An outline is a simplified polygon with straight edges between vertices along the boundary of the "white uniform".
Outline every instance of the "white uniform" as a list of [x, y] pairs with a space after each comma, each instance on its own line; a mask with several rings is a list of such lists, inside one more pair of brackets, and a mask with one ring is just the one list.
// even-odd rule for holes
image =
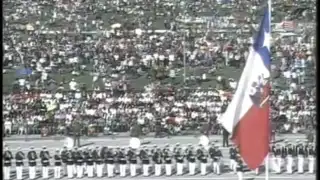
[[[5, 149], [3, 156], [5, 156], [2, 158], [4, 158], [3, 171], [3, 176], [4, 180], [8, 180], [10, 179], [11, 171], [12, 160], [13, 156], [11, 152], [6, 146]], [[6, 163], [6, 166], [4, 166], [5, 165]]]
[[165, 164], [166, 175], [169, 176], [171, 176], [172, 170], [172, 165], [170, 164]]
[[299, 152], [297, 152], [298, 156], [298, 173], [303, 173], [304, 171], [304, 155], [305, 153], [303, 147], [300, 146], [297, 151]]
[[243, 180], [243, 165], [239, 163], [237, 163], [236, 168], [237, 168], [237, 172], [238, 180]]
[[16, 168], [17, 180], [22, 180], [22, 179], [23, 175], [22, 177], [23, 173], [23, 166], [16, 166]]
[[165, 171], [167, 176], [171, 176], [172, 174], [172, 163], [171, 165], [172, 161], [171, 156], [168, 154], [166, 154], [164, 158], [165, 162]]
[[83, 165], [78, 165], [76, 166], [77, 172], [77, 178], [82, 178], [83, 176], [83, 169], [84, 171]]
[[149, 176], [150, 159], [150, 154], [148, 149], [141, 151], [145, 153], [144, 154], [140, 154], [140, 156], [142, 159], [142, 164], [143, 176]]
[[[276, 165], [277, 165], [276, 169], [276, 173], [281, 173], [282, 161], [281, 153], [280, 154], [277, 154], [276, 157]], [[280, 148], [280, 153], [281, 151], [281, 150]]]
[[[19, 150], [16, 155], [16, 177], [18, 180], [22, 180], [23, 176], [23, 166], [24, 168], [23, 164], [24, 154], [20, 151], [20, 147]], [[9, 174], [10, 175], [10, 171], [8, 172]], [[9, 177], [10, 180], [10, 176]], [[7, 176], [6, 178], [8, 178]]]
[[273, 155], [275, 154], [271, 155], [270, 162], [271, 160], [271, 169], [275, 172], [277, 172], [277, 160], [275, 155]]
[[287, 173], [292, 174], [293, 170], [292, 171], [293, 162], [293, 158], [291, 155], [287, 157], [287, 166], [286, 164], [287, 168], [286, 166]]
[[58, 149], [57, 148], [56, 153], [54, 156], [54, 178], [56, 179], [60, 179], [61, 177], [62, 157], [61, 157]]
[[292, 174], [293, 170], [292, 171], [293, 167], [292, 169], [293, 165], [293, 159], [292, 154], [293, 156], [292, 152], [293, 154], [293, 148], [291, 147], [288, 148], [287, 162], [286, 166], [286, 170], [288, 174]]
[[243, 180], [243, 172], [237, 172], [238, 180]]
[[184, 160], [184, 157], [181, 152], [181, 150], [178, 150], [180, 151], [176, 153], [179, 153], [175, 156], [176, 158], [176, 175], [181, 175], [183, 174], [183, 170], [184, 162], [183, 164]]
[[150, 165], [148, 164], [144, 164], [142, 165], [143, 167], [143, 176], [149, 176], [149, 169]]
[[74, 169], [72, 170], [75, 177], [77, 175], [77, 171], [76, 164], [74, 164], [72, 168]]
[[182, 163], [176, 163], [177, 173], [177, 175], [182, 175], [183, 173], [183, 168], [184, 164]]
[[108, 177], [113, 177], [114, 175], [114, 164], [107, 164], [107, 171]]
[[222, 156], [222, 154], [220, 150], [216, 150], [213, 156], [214, 156], [213, 159], [213, 172], [219, 175], [220, 173], [220, 159]]
[[314, 152], [311, 152], [314, 150], [311, 151], [309, 148], [308, 153], [308, 172], [310, 173], [314, 173], [314, 167], [315, 161]]
[[60, 179], [61, 177], [61, 166], [55, 166], [54, 169], [54, 178], [56, 179]]
[[304, 159], [303, 155], [298, 155], [298, 173], [303, 173], [304, 171], [304, 167], [303, 169], [304, 163]]
[[67, 177], [70, 179], [72, 179], [74, 175], [73, 169], [73, 165], [67, 165]]
[[230, 159], [230, 165], [229, 165], [231, 170], [235, 173], [236, 173], [236, 161], [234, 159]]
[[200, 174], [203, 176], [207, 174], [207, 166], [208, 156], [207, 152], [202, 151], [201, 155], [200, 156], [200, 160], [199, 158], [200, 162]]
[[[42, 168], [42, 178], [44, 179], [48, 179], [49, 177], [49, 166], [50, 168], [49, 160], [50, 156], [48, 151], [46, 149], [43, 151], [41, 152], [40, 152], [40, 156], [41, 156], [41, 154], [43, 152], [43, 156], [41, 162], [46, 164], [47, 165], [43, 165]], [[46, 157], [45, 159], [44, 157]]]
[[48, 179], [49, 176], [48, 175], [49, 167], [48, 166], [44, 166], [42, 169], [42, 178], [44, 179]]
[[67, 175], [68, 179], [72, 179], [74, 176], [74, 163], [75, 163], [73, 159], [71, 153], [73, 152], [68, 152], [67, 155], [68, 153], [67, 162]]
[[190, 152], [189, 150], [187, 157], [188, 161], [189, 175], [195, 175], [196, 162], [196, 158], [194, 153], [192, 152], [194, 150], [191, 150]]
[[207, 163], [203, 163], [203, 161], [200, 165], [201, 171], [201, 175], [205, 175], [208, 173], [206, 171], [207, 167]]
[[36, 167], [34, 166], [30, 166], [29, 169], [29, 179], [32, 179], [30, 180], [35, 179], [36, 173]]
[[214, 161], [213, 164], [213, 172], [219, 175], [220, 173], [220, 161], [218, 160], [216, 161]]
[[103, 175], [104, 164], [101, 162], [100, 164], [96, 164], [96, 169], [97, 177], [102, 177]]
[[160, 176], [161, 174], [162, 164], [155, 164], [155, 176]]
[[189, 175], [195, 175], [195, 169], [196, 163], [194, 162], [189, 162]]
[[130, 174], [132, 177], [136, 176], [136, 164], [130, 164]]
[[4, 166], [3, 168], [4, 176], [4, 180], [9, 180], [10, 179], [11, 167], [9, 166]]
[[255, 174], [258, 175], [259, 173], [259, 168], [258, 166], [255, 170]]
[[126, 169], [127, 165], [125, 164], [121, 164], [119, 165], [120, 173], [120, 177], [125, 177], [126, 175]]
[[94, 165], [87, 165], [87, 174], [89, 178], [93, 177], [93, 176], [94, 172], [93, 174], [94, 170]]
[[119, 154], [119, 169], [120, 177], [125, 177], [126, 175], [127, 161], [124, 150], [123, 148]]

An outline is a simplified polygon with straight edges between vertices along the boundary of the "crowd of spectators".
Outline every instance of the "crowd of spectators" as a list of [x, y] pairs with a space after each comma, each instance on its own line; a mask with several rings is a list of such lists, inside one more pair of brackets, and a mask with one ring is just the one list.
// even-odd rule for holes
[[[171, 133], [180, 133], [185, 130], [200, 130], [202, 126], [211, 120], [213, 124], [210, 133], [221, 134], [221, 127], [216, 120], [224, 111], [230, 101], [238, 79], [244, 65], [250, 44], [262, 11], [263, 1], [220, 1], [216, 0], [182, 1], [129, 1], [123, 0], [111, 1], [89, 0], [37, 0], [21, 1], [3, 0], [4, 10], [3, 62], [4, 66], [3, 124], [7, 134], [40, 133], [40, 129], [44, 127], [51, 132], [61, 132], [74, 121], [79, 121], [86, 127], [95, 127], [96, 131], [124, 132], [129, 131], [133, 124], [141, 124], [148, 131], [153, 131], [158, 122]], [[312, 23], [315, 17], [315, 1], [290, 1], [274, 2], [272, 20], [279, 24], [284, 20], [295, 22], [294, 30], [289, 33], [283, 31], [274, 33], [272, 48], [272, 76], [271, 117], [277, 132], [286, 133], [298, 133], [315, 128], [315, 68], [313, 52], [314, 30]]]

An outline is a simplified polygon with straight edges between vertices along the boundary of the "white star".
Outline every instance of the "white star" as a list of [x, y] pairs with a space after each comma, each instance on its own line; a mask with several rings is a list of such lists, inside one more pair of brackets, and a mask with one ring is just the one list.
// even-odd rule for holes
[[270, 52], [270, 44], [271, 38], [271, 34], [266, 32], [265, 30], [264, 32], [264, 40], [262, 48], [263, 47], [267, 47]]

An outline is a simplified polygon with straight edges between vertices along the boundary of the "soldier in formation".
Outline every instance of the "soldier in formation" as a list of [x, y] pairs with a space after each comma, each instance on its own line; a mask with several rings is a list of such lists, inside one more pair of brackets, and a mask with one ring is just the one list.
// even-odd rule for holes
[[119, 174], [120, 170], [119, 169], [119, 154], [121, 149], [120, 146], [118, 146], [115, 151], [114, 154], [114, 165], [113, 170], [114, 168], [114, 173]]
[[87, 153], [85, 153], [86, 169], [87, 176], [89, 177], [89, 178], [94, 176], [94, 165], [95, 159], [94, 161], [93, 153], [92, 149], [89, 149]]
[[169, 148], [169, 144], [167, 144], [163, 151], [163, 155], [165, 166], [165, 171], [167, 176], [171, 176], [172, 174], [172, 154]]
[[119, 167], [120, 175], [121, 177], [125, 177], [126, 175], [126, 171], [127, 165], [126, 167], [127, 162], [126, 153], [124, 148], [122, 148], [120, 152], [118, 154]]
[[8, 146], [6, 145], [4, 149], [3, 158], [4, 163], [3, 166], [4, 166], [3, 170], [4, 180], [8, 180], [10, 179], [11, 169], [12, 162], [13, 156], [11, 151], [10, 151]]
[[67, 166], [67, 177], [70, 179], [74, 177], [74, 164], [75, 164], [72, 151], [70, 149], [67, 153], [66, 168]]
[[229, 167], [231, 171], [235, 174], [236, 172], [236, 159], [237, 151], [235, 147], [231, 147], [229, 150], [229, 154], [230, 162]]
[[144, 146], [143, 146], [139, 153], [139, 158], [141, 159], [142, 167], [142, 172], [143, 176], [149, 176], [149, 166], [150, 162], [149, 159], [149, 155], [146, 147]]
[[221, 163], [222, 153], [220, 149], [219, 150], [219, 146], [215, 146], [215, 149], [213, 159], [214, 163], [213, 161], [213, 172], [218, 175], [220, 175], [220, 171], [221, 173], [220, 169]]
[[162, 155], [163, 156], [161, 151], [160, 148], [159, 148], [155, 146], [152, 152], [153, 156], [153, 158], [152, 158], [155, 165], [155, 176], [159, 176], [161, 175], [162, 163], [163, 162], [162, 157], [163, 159]]
[[244, 167], [243, 162], [239, 154], [237, 154], [236, 161], [236, 168], [238, 179], [239, 180], [243, 180], [243, 175]]
[[49, 177], [49, 171], [50, 161], [49, 161], [51, 157], [50, 156], [49, 152], [45, 146], [43, 146], [43, 148], [41, 152], [40, 151], [40, 156], [42, 167], [42, 178], [44, 179], [48, 179]]
[[304, 165], [307, 160], [309, 173], [313, 173], [314, 169], [315, 148], [310, 144], [306, 141], [304, 145], [300, 140], [297, 140], [295, 144], [290, 143], [286, 140], [285, 139], [285, 143], [282, 147], [280, 144], [272, 145], [270, 150], [271, 154], [272, 169], [278, 174], [282, 172], [282, 167], [284, 167], [287, 174], [292, 174], [296, 168], [297, 172], [301, 174], [305, 172]]
[[27, 155], [28, 159], [29, 167], [29, 179], [33, 180], [34, 178], [35, 180], [36, 172], [36, 167], [37, 163], [36, 161], [38, 158], [36, 151], [35, 152], [34, 147], [30, 147], [30, 150]]
[[308, 173], [313, 174], [314, 172], [315, 158], [316, 154], [316, 150], [313, 144], [314, 143], [310, 143], [309, 147], [308, 145], [306, 152], [307, 150], [307, 157], [309, 162], [308, 163], [308, 171], [309, 169]]
[[130, 165], [130, 176], [132, 177], [136, 176], [136, 172], [138, 157], [137, 151], [135, 149], [131, 149], [130, 152], [129, 154], [128, 152], [128, 157]]
[[61, 153], [59, 149], [56, 149], [54, 156], [54, 177], [55, 179], [59, 179], [61, 178], [61, 174], [62, 160], [62, 154], [61, 156], [62, 152]]
[[183, 174], [184, 158], [185, 157], [181, 147], [176, 147], [175, 152], [176, 169], [176, 174], [179, 176]]
[[275, 169], [276, 173], [280, 174], [281, 172], [282, 161], [282, 157], [283, 155], [282, 150], [279, 143], [278, 145], [277, 143], [275, 150], [274, 157], [275, 155], [275, 163], [274, 161]]
[[296, 145], [297, 153], [297, 163], [298, 167], [297, 167], [299, 175], [300, 174], [304, 173], [304, 168], [303, 170], [304, 162], [304, 158], [306, 154], [305, 152], [304, 145], [299, 142], [297, 146]]
[[25, 154], [22, 152], [20, 146], [18, 149], [17, 147], [17, 152], [15, 156], [16, 164], [16, 176], [17, 180], [22, 180], [23, 178], [23, 169], [24, 165], [23, 161], [25, 158]]
[[107, 173], [108, 177], [113, 177], [114, 175], [115, 162], [115, 158], [117, 157], [116, 153], [114, 152], [112, 148], [108, 148], [107, 150], [106, 148], [106, 158], [105, 156], [106, 162], [105, 160], [107, 167]]
[[101, 156], [100, 150], [98, 146], [93, 150], [92, 149], [92, 154], [94, 162], [94, 164], [93, 168], [96, 173], [97, 178], [98, 177], [102, 177], [103, 175], [103, 164], [104, 166], [103, 160]]
[[287, 159], [286, 170], [288, 174], [292, 174], [293, 170], [293, 163], [294, 151], [293, 147], [291, 143], [286, 143], [287, 145], [285, 151], [286, 151], [285, 153], [287, 157]]
[[201, 147], [200, 151], [199, 152], [200, 154], [199, 155], [200, 167], [201, 175], [203, 175], [203, 176], [207, 174], [207, 170], [208, 156], [208, 152], [203, 148], [205, 147]]
[[194, 151], [194, 147], [190, 145], [189, 145], [186, 157], [187, 157], [189, 170], [189, 175], [195, 175], [196, 161], [196, 155]]
[[276, 159], [275, 154], [276, 148], [275, 144], [271, 144], [269, 147], [270, 164], [270, 167], [273, 172], [276, 172]]
[[61, 151], [61, 157], [62, 163], [63, 175], [66, 176], [67, 176], [67, 165], [68, 151], [66, 146], [65, 145]]
[[75, 152], [75, 158], [76, 170], [76, 174], [77, 178], [82, 178], [83, 176], [84, 162], [84, 158], [82, 150], [79, 150]]
[[[155, 175], [160, 176], [163, 168], [167, 177], [173, 175], [173, 166], [176, 170], [176, 175], [182, 175], [184, 172], [184, 166], [187, 162], [187, 170], [190, 175], [195, 175], [196, 166], [199, 162], [200, 175], [207, 175], [208, 158], [212, 159], [212, 163], [213, 173], [219, 175], [221, 172], [220, 168], [221, 164], [222, 153], [218, 146], [212, 144], [207, 151], [201, 144], [197, 149], [190, 145], [184, 150], [178, 144], [172, 149], [168, 144], [162, 149], [156, 146], [150, 150], [144, 146], [139, 150], [130, 148], [127, 152], [124, 148], [119, 147], [115, 149], [105, 147], [101, 149], [97, 148], [93, 149], [78, 149], [68, 150], [64, 147], [61, 152], [58, 148], [53, 156], [54, 170], [54, 179], [62, 178], [61, 174], [62, 166], [66, 165], [67, 172], [63, 171], [69, 179], [76, 177], [83, 178], [85, 174], [88, 178], [95, 177], [103, 177], [105, 172], [108, 177], [114, 177], [115, 173], [119, 170], [120, 176], [125, 178], [127, 166], [129, 168], [130, 176], [136, 176], [138, 160], [142, 163], [142, 172], [143, 176], [149, 176], [151, 164], [154, 164]], [[308, 173], [314, 173], [314, 167], [316, 154], [316, 150], [313, 144], [303, 144], [299, 141], [294, 145], [285, 140], [285, 145], [276, 144], [271, 146], [270, 150], [274, 168], [277, 173], [281, 172], [281, 167], [284, 167], [287, 173], [292, 174], [295, 164], [299, 173], [304, 173], [304, 169], [303, 165], [307, 160], [308, 164]], [[10, 179], [10, 168], [12, 159], [15, 158], [16, 164], [16, 179], [22, 179], [23, 163], [25, 155], [19, 148], [14, 157], [7, 146], [3, 154], [4, 164], [4, 179]], [[229, 148], [230, 158], [230, 170], [237, 173], [239, 179], [243, 179], [243, 163], [236, 147]], [[42, 150], [38, 155], [41, 160], [42, 170], [42, 178], [45, 179], [49, 178], [48, 173], [51, 158], [46, 146]], [[36, 161], [38, 157], [32, 146], [27, 154], [27, 158], [29, 166], [29, 179], [35, 179], [36, 172], [35, 168], [37, 164]], [[104, 171], [104, 166], [106, 166], [107, 171]], [[115, 166], [119, 163], [119, 167]]]

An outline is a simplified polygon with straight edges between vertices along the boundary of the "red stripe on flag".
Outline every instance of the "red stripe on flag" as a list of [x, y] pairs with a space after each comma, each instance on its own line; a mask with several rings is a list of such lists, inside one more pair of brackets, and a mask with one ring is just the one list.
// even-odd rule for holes
[[[246, 163], [250, 169], [254, 169], [260, 166], [262, 161], [263, 162], [269, 151], [270, 134], [269, 105], [269, 100], [260, 107], [253, 105], [248, 111], [241, 119], [236, 126], [232, 138], [233, 142], [238, 146], [241, 155]], [[270, 87], [265, 86], [264, 91], [267, 95]]]

